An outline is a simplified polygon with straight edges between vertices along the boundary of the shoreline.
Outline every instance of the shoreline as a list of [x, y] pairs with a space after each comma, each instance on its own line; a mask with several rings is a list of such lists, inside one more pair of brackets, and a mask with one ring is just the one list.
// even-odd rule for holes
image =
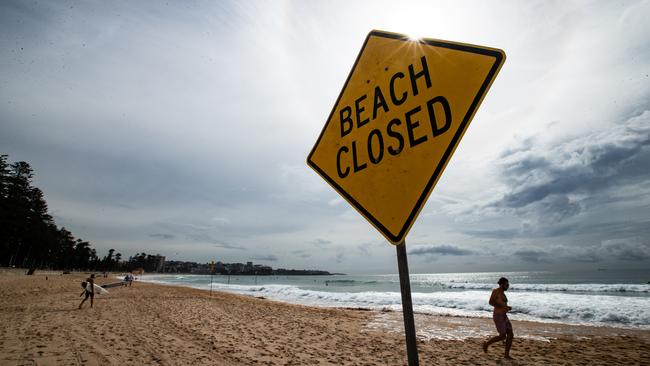
[[[560, 320], [527, 316], [514, 313], [510, 316], [511, 320], [519, 322], [538, 324], [549, 327], [556, 326], [579, 326], [599, 328], [611, 328], [617, 330], [646, 331], [650, 331], [650, 326], [642, 325], [627, 324], [622, 322], [618, 323], [600, 322], [584, 322], [561, 319]], [[389, 306], [380, 306], [374, 307], [359, 305], [361, 306], [342, 304], [339, 305], [330, 303], [321, 305], [310, 302], [291, 301], [290, 299], [275, 298], [271, 296], [258, 295], [256, 292], [247, 293], [228, 289], [222, 287], [211, 290], [213, 291], [267, 299], [288, 304], [297, 304], [312, 307], [357, 310], [376, 312], [394, 312], [402, 314], [401, 309], [390, 308]], [[414, 315], [424, 317], [429, 316], [476, 319], [492, 319], [491, 314], [487, 312], [483, 315], [463, 314], [456, 311], [452, 308], [448, 308], [448, 312], [442, 311], [438, 313], [414, 310]], [[147, 280], [145, 274], [144, 279], [139, 279], [144, 283], [150, 283], [165, 286], [174, 286], [190, 288], [199, 290], [210, 291], [210, 288], [205, 288], [201, 285], [185, 284], [164, 282], [159, 280]], [[215, 286], [223, 285], [216, 282]], [[254, 286], [251, 284], [245, 284], [245, 286]], [[153, 276], [159, 276], [154, 273]], [[259, 285], [261, 288], [265, 285]]]
[[[87, 276], [83, 273], [63, 274], [38, 273], [32, 276], [0, 273], [0, 365], [40, 364], [45, 365], [71, 364], [96, 365], [151, 364], [174, 365], [190, 364], [251, 365], [406, 365], [401, 312], [312, 307], [222, 292], [212, 292], [181, 286], [135, 282], [131, 288], [113, 288], [105, 297], [97, 296], [92, 310], [87, 302], [82, 310], [75, 309], [81, 300], [79, 282]], [[650, 332], [607, 327], [568, 325], [551, 325], [544, 323], [513, 321], [515, 336], [512, 352], [517, 364], [587, 364], [592, 365], [641, 364], [650, 358]], [[415, 314], [421, 365], [493, 365], [501, 360], [503, 346], [494, 344], [487, 355], [479, 348], [484, 337], [496, 335], [491, 319], [455, 317]], [[479, 335], [456, 339], [445, 339], [448, 334]], [[98, 278], [98, 284], [115, 280], [110, 278]]]

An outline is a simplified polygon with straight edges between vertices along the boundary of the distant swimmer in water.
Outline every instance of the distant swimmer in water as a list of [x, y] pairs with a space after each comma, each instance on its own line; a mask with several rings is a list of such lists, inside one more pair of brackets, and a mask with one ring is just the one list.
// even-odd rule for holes
[[508, 306], [508, 300], [505, 294], [509, 287], [509, 282], [507, 278], [501, 277], [498, 282], [499, 287], [494, 289], [489, 300], [489, 304], [494, 307], [493, 314], [493, 319], [499, 335], [494, 337], [483, 343], [483, 350], [486, 354], [489, 346], [494, 343], [505, 339], [505, 359], [512, 359], [509, 354], [511, 348], [514, 335], [512, 326], [506, 313], [512, 310], [512, 307]]

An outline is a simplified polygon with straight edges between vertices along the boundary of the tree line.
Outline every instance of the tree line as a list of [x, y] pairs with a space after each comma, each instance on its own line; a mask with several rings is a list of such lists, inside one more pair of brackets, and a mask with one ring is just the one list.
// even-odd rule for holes
[[115, 249], [110, 249], [107, 255], [100, 259], [96, 251], [88, 241], [76, 237], [64, 227], [59, 228], [50, 214], [42, 190], [33, 186], [34, 173], [30, 165], [23, 161], [8, 163], [8, 155], [0, 155], [0, 266], [30, 268], [66, 270], [122, 271], [135, 269], [146, 258], [146, 254], [139, 254], [125, 262], [121, 261], [121, 253], [115, 253]]

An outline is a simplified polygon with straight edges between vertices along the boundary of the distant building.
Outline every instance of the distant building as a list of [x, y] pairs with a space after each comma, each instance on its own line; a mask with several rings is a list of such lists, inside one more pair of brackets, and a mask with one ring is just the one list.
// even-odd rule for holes
[[[221, 275], [254, 275], [258, 276], [271, 275], [330, 275], [328, 271], [312, 270], [279, 269], [275, 270], [272, 267], [251, 262], [244, 263], [225, 263], [218, 261], [215, 265], [215, 273]], [[159, 272], [174, 273], [210, 274], [210, 263], [199, 263], [193, 262], [171, 261], [165, 262], [165, 256], [148, 256], [152, 258], [151, 263], [153, 263], [155, 258], [156, 268]], [[161, 260], [164, 262], [161, 266], [157, 260]]]
[[263, 265], [255, 265], [253, 271], [255, 275], [271, 275], [273, 274], [273, 270], [272, 267]]
[[232, 263], [227, 266], [227, 268], [229, 273], [232, 274], [238, 274], [242, 273], [244, 268], [244, 264], [242, 263]]

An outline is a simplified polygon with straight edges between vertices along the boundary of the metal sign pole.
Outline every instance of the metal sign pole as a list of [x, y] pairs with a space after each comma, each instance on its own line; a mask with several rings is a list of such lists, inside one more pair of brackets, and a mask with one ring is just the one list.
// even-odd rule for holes
[[210, 267], [211, 276], [210, 293], [210, 297], [212, 297], [213, 279], [214, 274], [215, 270], [215, 264], [213, 260], [210, 264], [209, 269]]
[[397, 250], [398, 268], [399, 273], [402, 304], [407, 350], [408, 360], [408, 366], [418, 366], [419, 364], [418, 354], [416, 341], [416, 335], [411, 295], [410, 283], [407, 259], [405, 240], [402, 240], [402, 242], [396, 246]]

